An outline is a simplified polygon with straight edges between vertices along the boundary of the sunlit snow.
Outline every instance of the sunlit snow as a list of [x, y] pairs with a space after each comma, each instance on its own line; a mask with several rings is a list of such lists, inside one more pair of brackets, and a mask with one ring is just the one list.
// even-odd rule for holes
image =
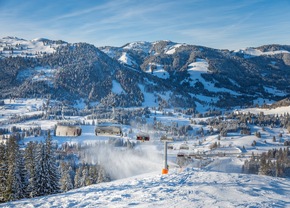
[[180, 46], [184, 46], [187, 44], [176, 44], [174, 45], [169, 47], [167, 51], [164, 53], [169, 54], [174, 54], [177, 48], [182, 47]]
[[123, 63], [129, 65], [129, 66], [136, 65], [135, 61], [133, 61], [129, 55], [125, 52], [123, 52], [122, 55], [118, 60]]
[[[198, 207], [202, 208], [223, 207], [235, 208], [238, 207], [288, 207], [290, 203], [288, 195], [290, 191], [289, 185], [290, 183], [289, 179], [276, 178], [264, 176], [242, 174], [200, 170], [195, 168], [177, 169], [174, 168], [170, 170], [168, 175], [161, 175], [159, 171], [106, 183], [97, 184], [60, 194], [23, 200], [4, 204], [4, 207], [22, 207], [113, 207], [142, 207], [146, 208], [165, 207]], [[227, 161], [221, 161], [221, 165]]]
[[132, 49], [136, 51], [140, 51], [148, 54], [150, 51], [150, 49], [152, 45], [150, 42], [142, 41], [138, 42], [134, 42], [130, 43], [123, 47], [123, 49]]
[[18, 56], [25, 57], [34, 57], [41, 56], [44, 54], [52, 53], [56, 51], [56, 49], [60, 44], [45, 44], [44, 40], [45, 41], [49, 41], [46, 39], [42, 39], [40, 38], [32, 40], [26, 40], [15, 37], [5, 37], [1, 39], [0, 40], [0, 56], [7, 57], [14, 57]]
[[272, 55], [286, 53], [290, 53], [289, 51], [283, 50], [270, 51], [266, 52], [262, 52], [261, 50], [253, 48], [245, 48], [247, 49], [239, 50], [238, 50], [234, 52], [239, 52], [244, 54], [244, 58], [250, 58], [253, 56]]
[[[159, 64], [154, 63], [150, 63], [148, 67], [147, 68], [146, 72], [158, 77], [162, 79], [167, 79], [171, 76], [169, 74], [165, 69], [164, 71], [164, 66]], [[155, 69], [151, 68], [153, 67], [157, 67]]]
[[[209, 66], [208, 62], [204, 59], [201, 59], [197, 58], [196, 61], [188, 65], [188, 69], [187, 70], [190, 76], [190, 79], [192, 80], [187, 80], [191, 86], [194, 86], [197, 82], [201, 82], [208, 91], [213, 92], [227, 92], [234, 95], [238, 95], [239, 94], [231, 90], [224, 88], [218, 88], [213, 84], [215, 83], [208, 82], [200, 75], [204, 73], [209, 73], [208, 66], [209, 68]], [[184, 82], [183, 80], [182, 83]]]
[[46, 81], [48, 84], [53, 85], [54, 81], [54, 75], [57, 70], [58, 69], [47, 67], [36, 67], [34, 68], [29, 68], [20, 70], [16, 78], [16, 79], [20, 80], [28, 78], [30, 78], [33, 82]]

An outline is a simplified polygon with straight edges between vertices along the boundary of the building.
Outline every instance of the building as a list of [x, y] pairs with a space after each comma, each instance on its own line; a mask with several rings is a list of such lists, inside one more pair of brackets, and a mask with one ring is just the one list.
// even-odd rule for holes
[[95, 133], [97, 136], [100, 135], [111, 135], [122, 136], [122, 130], [121, 126], [117, 124], [108, 123], [105, 123], [97, 125], [95, 129]]
[[80, 136], [82, 132], [82, 130], [79, 126], [67, 125], [57, 125], [57, 126], [55, 130], [55, 136]]

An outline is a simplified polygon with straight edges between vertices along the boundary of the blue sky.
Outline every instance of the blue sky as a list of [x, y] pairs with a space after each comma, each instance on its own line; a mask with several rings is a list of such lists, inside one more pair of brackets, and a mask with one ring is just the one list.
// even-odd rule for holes
[[275, 43], [280, 44], [290, 44], [290, 0], [284, 0], [178, 0], [62, 0], [0, 0], [0, 37], [14, 36], [30, 40], [31, 39], [43, 37], [56, 40], [60, 39], [70, 42], [87, 42], [99, 46], [121, 46], [129, 42], [140, 41], [146, 41], [169, 40], [180, 43], [185, 43], [216, 48], [238, 49], [248, 47]]

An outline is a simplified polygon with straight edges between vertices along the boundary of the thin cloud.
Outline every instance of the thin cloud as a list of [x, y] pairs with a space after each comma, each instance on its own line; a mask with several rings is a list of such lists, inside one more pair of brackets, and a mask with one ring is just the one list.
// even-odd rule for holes
[[14, 0], [2, 0], [0, 4], [0, 22], [2, 35], [18, 36], [22, 38], [31, 39], [38, 37], [46, 37], [52, 39], [62, 39], [69, 42], [88, 42], [98, 46], [105, 45], [120, 45], [137, 40], [142, 41], [152, 41], [165, 39], [185, 43], [219, 48], [252, 46], [244, 44], [268, 43], [280, 41], [285, 44], [289, 44], [289, 38], [285, 35], [290, 28], [289, 20], [290, 16], [288, 10], [290, 2], [286, 1], [273, 2], [264, 0], [242, 1], [222, 0], [218, 1], [204, 0], [185, 0], [181, 1], [161, 0], [136, 1], [124, 0], [82, 1], [64, 1], [60, 2], [53, 0], [49, 1], [39, 0], [22, 1]]

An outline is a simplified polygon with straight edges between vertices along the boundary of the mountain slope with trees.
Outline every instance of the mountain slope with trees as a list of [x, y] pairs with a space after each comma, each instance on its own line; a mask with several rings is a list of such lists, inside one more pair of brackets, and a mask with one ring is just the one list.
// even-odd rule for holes
[[[289, 84], [290, 78], [290, 46], [284, 45], [270, 45], [235, 51], [213, 49], [202, 46], [197, 46], [185, 44], [178, 44], [170, 41], [144, 42], [129, 43], [121, 47], [98, 47], [85, 43], [76, 43], [72, 44], [61, 41], [52, 41], [45, 39], [36, 39], [38, 48], [51, 46], [54, 50], [39, 51], [32, 56], [24, 56], [17, 41], [24, 39], [9, 38], [9, 42], [3, 38], [0, 43], [1, 58], [0, 63], [0, 98], [23, 97], [49, 97], [60, 100], [65, 100], [72, 104], [81, 99], [83, 99], [89, 108], [91, 103], [97, 101], [109, 106], [121, 106], [125, 107], [146, 105], [149, 95], [154, 101], [154, 105], [161, 107], [180, 107], [195, 108], [200, 105], [210, 109], [218, 107], [232, 107], [244, 105], [250, 106], [255, 104], [258, 100], [265, 99], [272, 101], [277, 101], [288, 97], [290, 90]], [[4, 47], [5, 44], [10, 46]]]

